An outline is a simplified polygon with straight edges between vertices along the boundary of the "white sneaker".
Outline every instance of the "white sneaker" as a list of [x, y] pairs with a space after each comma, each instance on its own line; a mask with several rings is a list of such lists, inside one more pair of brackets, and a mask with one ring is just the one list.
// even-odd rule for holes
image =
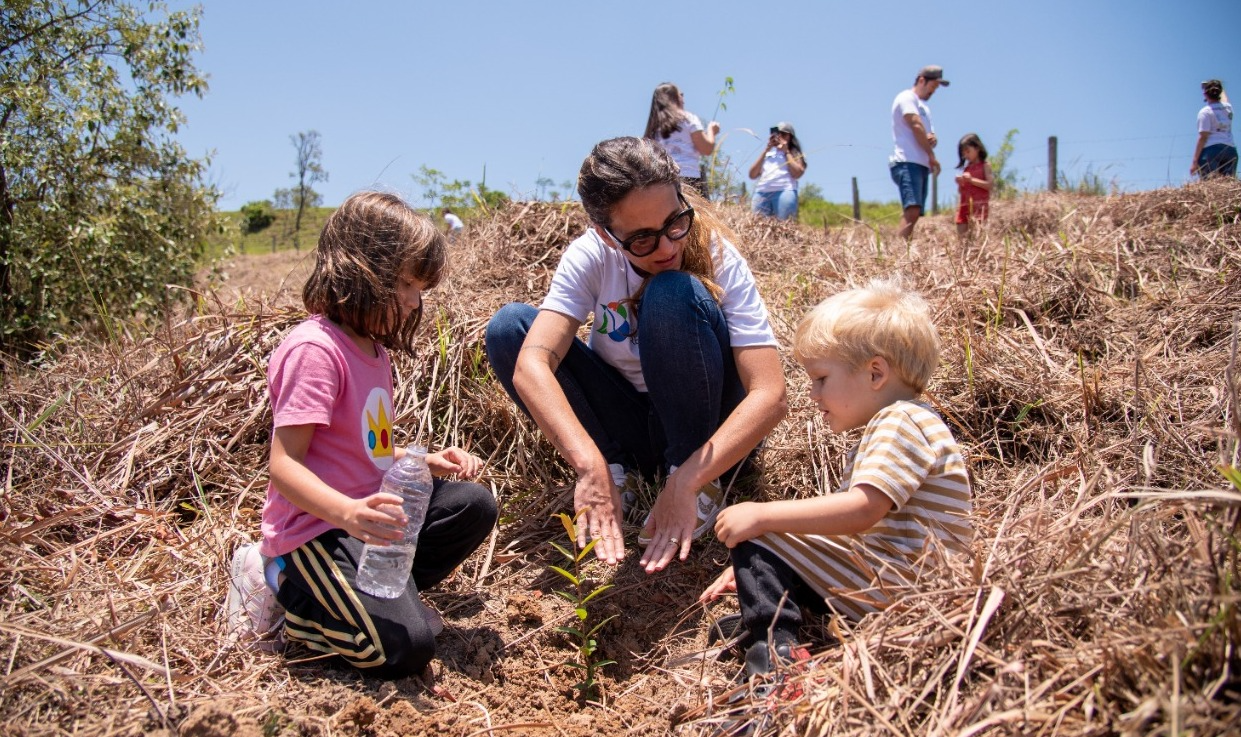
[[629, 524], [637, 524], [640, 520], [639, 516], [640, 512], [639, 508], [640, 498], [639, 493], [642, 482], [640, 474], [634, 470], [626, 470], [624, 476], [624, 483], [620, 486], [621, 514], [623, 522]]
[[442, 615], [424, 598], [420, 598], [420, 601], [423, 606], [423, 617], [434, 638], [444, 631], [445, 627], [445, 623]]
[[270, 651], [278, 650], [283, 644], [283, 610], [265, 579], [264, 572], [264, 561], [255, 542], [238, 547], [231, 560], [229, 587], [226, 601], [227, 627], [230, 640], [256, 649]]
[[[703, 486], [698, 493], [696, 503], [698, 524], [693, 531], [690, 539], [697, 540], [713, 528], [724, 498], [718, 479]], [[643, 524], [643, 532], [639, 532], [638, 541], [639, 546], [644, 548], [648, 546], [652, 539], [643, 533], [650, 520], [650, 514], [648, 514]]]

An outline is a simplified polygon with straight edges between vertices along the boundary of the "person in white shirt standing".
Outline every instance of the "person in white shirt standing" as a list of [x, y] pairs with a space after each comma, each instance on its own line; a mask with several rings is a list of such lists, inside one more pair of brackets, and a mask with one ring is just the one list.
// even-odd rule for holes
[[925, 204], [930, 176], [939, 174], [940, 165], [933, 152], [937, 142], [929, 108], [926, 103], [940, 86], [948, 87], [950, 83], [944, 77], [940, 66], [925, 66], [918, 74], [912, 88], [902, 91], [895, 97], [892, 107], [892, 123], [894, 143], [894, 152], [890, 159], [890, 175], [899, 188], [903, 210], [900, 235], [908, 240], [911, 236], [917, 221], [925, 211]]
[[1196, 174], [1203, 178], [1210, 176], [1236, 177], [1238, 155], [1231, 129], [1233, 116], [1233, 111], [1220, 80], [1214, 79], [1202, 83], [1203, 98], [1207, 104], [1199, 111], [1197, 118], [1198, 137], [1190, 170], [1191, 175]]
[[796, 220], [798, 212], [798, 180], [805, 172], [807, 163], [791, 122], [781, 122], [771, 128], [767, 145], [752, 165], [748, 173], [750, 178], [757, 180], [752, 201], [752, 212], [783, 220]]
[[684, 109], [684, 95], [673, 83], [662, 83], [654, 91], [644, 137], [658, 143], [667, 151], [679, 168], [679, 175], [683, 182], [700, 194], [706, 196], [706, 183], [699, 157], [711, 155], [715, 149], [716, 137], [720, 130], [720, 123], [711, 120], [705, 127], [697, 116]]

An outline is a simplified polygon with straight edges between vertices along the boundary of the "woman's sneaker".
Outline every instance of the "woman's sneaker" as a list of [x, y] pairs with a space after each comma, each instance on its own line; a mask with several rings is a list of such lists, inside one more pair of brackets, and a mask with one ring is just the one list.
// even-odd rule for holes
[[[696, 501], [698, 524], [692, 532], [691, 538], [696, 541], [713, 528], [723, 500], [723, 494], [719, 481], [715, 480], [705, 485], [699, 490]], [[638, 545], [644, 548], [648, 546], [652, 539], [645, 534], [645, 529], [650, 520], [650, 514], [648, 514], [643, 524], [643, 528], [638, 537]]]
[[268, 651], [278, 650], [283, 644], [283, 610], [265, 579], [263, 558], [255, 542], [238, 547], [231, 560], [229, 588], [226, 602], [227, 626], [230, 640], [252, 648]]
[[639, 472], [632, 470], [626, 470], [624, 474], [624, 482], [620, 488], [621, 512], [623, 523], [635, 525], [641, 521], [641, 513], [640, 506], [641, 498], [640, 494], [642, 482]]

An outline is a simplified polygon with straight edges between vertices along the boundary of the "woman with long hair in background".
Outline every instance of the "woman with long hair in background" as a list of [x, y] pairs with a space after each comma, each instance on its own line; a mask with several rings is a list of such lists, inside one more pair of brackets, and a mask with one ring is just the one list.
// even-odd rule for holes
[[644, 137], [660, 144], [669, 154], [678, 167], [681, 180], [701, 195], [706, 195], [706, 182], [699, 158], [713, 153], [720, 128], [718, 121], [711, 121], [704, 127], [698, 117], [684, 109], [684, 95], [673, 83], [663, 83], [656, 88], [652, 96], [651, 106]]

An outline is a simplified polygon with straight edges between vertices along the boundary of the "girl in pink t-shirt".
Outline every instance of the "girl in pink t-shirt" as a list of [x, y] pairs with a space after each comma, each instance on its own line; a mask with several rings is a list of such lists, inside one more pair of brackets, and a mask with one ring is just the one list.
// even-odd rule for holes
[[992, 170], [987, 161], [987, 150], [976, 133], [969, 133], [961, 139], [958, 146], [959, 160], [957, 168], [965, 170], [955, 178], [959, 188], [959, 197], [960, 205], [955, 219], [959, 238], [964, 239], [969, 235], [973, 221], [986, 222], [988, 215], [989, 200], [994, 181]]
[[280, 639], [279, 609], [284, 609], [283, 636], [317, 652], [331, 654], [366, 673], [393, 679], [420, 673], [435, 655], [434, 637], [443, 623], [419, 598], [419, 592], [442, 580], [488, 536], [498, 516], [494, 495], [480, 484], [442, 477], [474, 478], [481, 470], [482, 460], [455, 446], [426, 456], [435, 481], [407, 589], [396, 599], [375, 598], [354, 586], [363, 544], [400, 540], [404, 521], [398, 496], [378, 491], [384, 472], [405, 452], [393, 442], [392, 370], [388, 349], [411, 352], [422, 313], [422, 292], [439, 284], [446, 267], [446, 239], [430, 221], [391, 193], [363, 192], [350, 196], [328, 219], [319, 239], [314, 270], [302, 291], [309, 318], [294, 328], [272, 355], [267, 372], [273, 419], [269, 465], [270, 482], [262, 520], [263, 543], [239, 547], [233, 558], [228, 606], [230, 628], [235, 636], [270, 645]]

